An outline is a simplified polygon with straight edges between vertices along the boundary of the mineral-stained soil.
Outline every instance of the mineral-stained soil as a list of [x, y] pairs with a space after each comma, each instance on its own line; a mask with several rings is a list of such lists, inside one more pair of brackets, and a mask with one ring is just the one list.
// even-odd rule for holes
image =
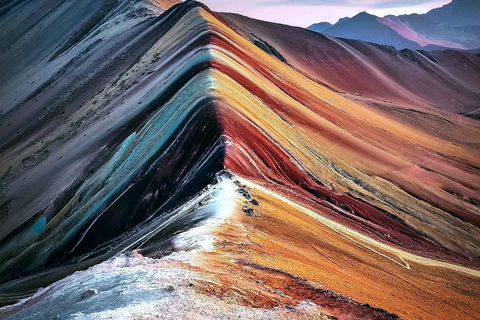
[[199, 2], [113, 1], [57, 2], [53, 1], [17, 1], [0, 7], [0, 61], [12, 63], [0, 77], [0, 183], [0, 304], [0, 315], [14, 319], [56, 317], [65, 318], [143, 318], [378, 319], [480, 319], [479, 301], [480, 291], [480, 127], [477, 119], [480, 84], [472, 81], [480, 72], [480, 57], [462, 52], [406, 52], [363, 42], [325, 37], [306, 30], [213, 12]]

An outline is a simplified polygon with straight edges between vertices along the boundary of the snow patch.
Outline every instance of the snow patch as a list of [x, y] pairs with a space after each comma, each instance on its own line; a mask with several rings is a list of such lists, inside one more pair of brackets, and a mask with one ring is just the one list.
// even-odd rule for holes
[[176, 236], [173, 241], [174, 245], [177, 250], [213, 250], [214, 237], [211, 234], [211, 230], [229, 217], [234, 212], [236, 195], [234, 186], [231, 179], [227, 175], [223, 174], [217, 177], [218, 183], [212, 187], [212, 190], [200, 202], [201, 206], [205, 202], [204, 206], [198, 210], [206, 210], [214, 213], [210, 217], [202, 222], [198, 225]]

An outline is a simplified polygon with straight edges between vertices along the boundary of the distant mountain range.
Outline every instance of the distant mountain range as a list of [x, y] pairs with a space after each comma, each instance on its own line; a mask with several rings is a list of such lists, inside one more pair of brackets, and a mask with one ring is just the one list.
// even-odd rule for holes
[[395, 16], [391, 15], [382, 18], [377, 16], [362, 12], [351, 18], [343, 18], [333, 25], [327, 22], [313, 24], [307, 29], [337, 37], [361, 40], [381, 44], [393, 46], [398, 49], [419, 49], [432, 50], [448, 48], [463, 50], [471, 50], [480, 48], [480, 0], [455, 0], [443, 7], [434, 9], [423, 15], [415, 14]]
[[438, 23], [448, 26], [480, 26], [480, 0], [453, 0], [452, 2], [440, 8], [434, 9], [425, 14], [427, 18]]

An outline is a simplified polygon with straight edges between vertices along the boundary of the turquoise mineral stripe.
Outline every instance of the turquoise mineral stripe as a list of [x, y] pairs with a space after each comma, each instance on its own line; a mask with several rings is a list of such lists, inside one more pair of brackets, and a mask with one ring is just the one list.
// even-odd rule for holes
[[[187, 119], [197, 101], [208, 95], [212, 87], [213, 83], [208, 70], [197, 75], [190, 81], [162, 108], [151, 118], [139, 132], [130, 136], [124, 141], [119, 149], [105, 165], [99, 170], [97, 175], [89, 179], [82, 185], [81, 190], [86, 192], [91, 196], [83, 197], [85, 202], [76, 206], [75, 211], [74, 226], [70, 225], [69, 231], [64, 240], [73, 234], [93, 217], [99, 215], [114, 198], [118, 196], [121, 191], [126, 189], [133, 178], [146, 163], [151, 160], [172, 136], [177, 131], [181, 128], [181, 124]], [[203, 62], [210, 57], [210, 52], [204, 52], [195, 60], [197, 64]], [[186, 88], [194, 88], [185, 94]], [[187, 70], [192, 66], [188, 66]]]
[[44, 217], [42, 217], [38, 219], [38, 220], [32, 228], [30, 232], [36, 235], [42, 231], [46, 224], [46, 218]]

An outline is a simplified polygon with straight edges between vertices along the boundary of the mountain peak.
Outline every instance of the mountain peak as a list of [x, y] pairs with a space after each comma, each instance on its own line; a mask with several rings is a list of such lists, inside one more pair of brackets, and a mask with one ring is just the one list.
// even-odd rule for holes
[[168, 10], [168, 9], [174, 5], [178, 4], [181, 2], [178, 0], [149, 0], [150, 2], [164, 11]]
[[337, 25], [341, 23], [350, 19], [350, 17], [342, 17], [344, 18], [339, 18], [339, 20], [334, 24]]
[[367, 13], [369, 12], [363, 11], [361, 12], [360, 12], [355, 16], [372, 16], [374, 15]]
[[320, 23], [313, 24], [307, 28], [309, 29], [317, 32], [321, 32], [320, 33], [325, 30], [331, 27], [333, 25], [327, 22], [322, 22]]
[[365, 11], [363, 11], [354, 16], [350, 19], [348, 20], [368, 20], [378, 18], [378, 17], [369, 13]]

